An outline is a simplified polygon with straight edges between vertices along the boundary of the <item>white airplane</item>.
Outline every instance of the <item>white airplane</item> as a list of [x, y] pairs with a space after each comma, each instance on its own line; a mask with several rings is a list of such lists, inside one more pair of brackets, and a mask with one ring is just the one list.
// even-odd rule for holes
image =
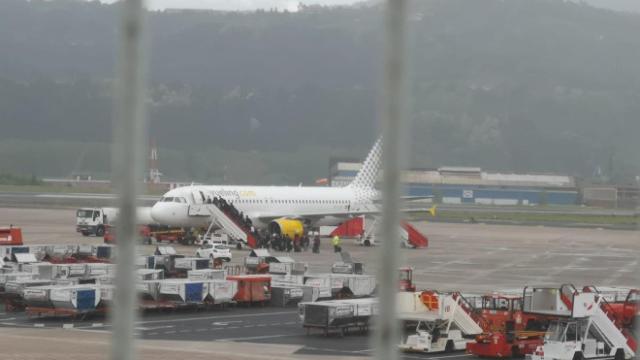
[[382, 139], [378, 139], [368, 155], [361, 169], [349, 185], [342, 187], [244, 186], [210, 185], [196, 185], [181, 187], [168, 191], [151, 209], [151, 217], [160, 224], [184, 227], [209, 227], [213, 218], [205, 216], [194, 216], [195, 209], [205, 207], [215, 198], [222, 198], [251, 219], [253, 226], [259, 229], [267, 228], [270, 233], [296, 233], [300, 235], [305, 227], [316, 227], [326, 225], [338, 225], [352, 217], [378, 213], [379, 193], [374, 188], [381, 161]]

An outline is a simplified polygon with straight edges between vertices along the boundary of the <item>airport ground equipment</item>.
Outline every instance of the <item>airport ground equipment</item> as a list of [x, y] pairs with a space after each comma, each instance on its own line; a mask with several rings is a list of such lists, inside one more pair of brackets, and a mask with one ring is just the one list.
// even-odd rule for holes
[[238, 290], [234, 297], [234, 301], [240, 304], [250, 305], [253, 304], [265, 304], [269, 302], [271, 298], [271, 276], [267, 275], [254, 275], [249, 274], [245, 275], [233, 275], [227, 276], [227, 280], [236, 281]]
[[15, 261], [15, 254], [24, 253], [29, 253], [29, 248], [28, 246], [20, 245], [11, 245], [7, 246], [0, 246], [0, 255], [2, 260], [5, 261]]
[[524, 310], [531, 313], [552, 314], [558, 316], [559, 320], [554, 321], [549, 327], [543, 345], [538, 347], [534, 354], [529, 357], [533, 360], [553, 359], [557, 360], [596, 359], [612, 359], [621, 360], [633, 358], [635, 354], [635, 341], [616, 324], [616, 319], [604, 296], [592, 291], [580, 291], [571, 285], [563, 285], [559, 288], [524, 288]]
[[483, 329], [483, 333], [475, 337], [475, 341], [467, 344], [467, 352], [482, 357], [501, 358], [521, 356], [534, 353], [537, 347], [543, 344], [543, 338], [548, 325], [553, 316], [542, 315], [523, 312], [522, 308], [523, 296], [494, 293], [481, 297], [481, 305], [474, 312], [474, 316]]
[[[428, 247], [428, 238], [407, 221], [402, 221], [400, 227], [400, 242], [402, 246], [409, 248], [424, 248]], [[379, 221], [377, 217], [374, 217], [373, 220], [366, 223], [365, 230], [363, 234], [358, 241], [361, 246], [372, 246], [376, 245], [376, 238], [377, 228], [379, 225]]]
[[409, 267], [400, 267], [399, 270], [399, 290], [402, 291], [415, 292], [416, 288], [412, 281], [413, 268]]
[[342, 223], [336, 227], [331, 232], [328, 236], [332, 238], [337, 235], [341, 238], [354, 238], [362, 236], [364, 234], [365, 226], [365, 216], [358, 216], [347, 220]]
[[193, 270], [189, 270], [187, 273], [187, 278], [190, 280], [204, 280], [202, 281], [211, 280], [224, 280], [226, 275], [224, 270], [220, 269], [197, 269]]
[[288, 256], [274, 256], [266, 249], [252, 249], [249, 254], [244, 260], [244, 265], [247, 273], [252, 274], [264, 274], [268, 273], [273, 274], [288, 274], [301, 275], [305, 273], [307, 267], [306, 263], [297, 262], [292, 258]]
[[583, 288], [583, 292], [593, 292], [601, 296], [606, 304], [609, 316], [612, 317], [618, 326], [627, 329], [632, 328], [640, 313], [640, 289], [601, 288], [591, 285]]
[[[117, 220], [119, 209], [111, 207], [105, 207], [101, 208], [79, 208], [76, 212], [76, 231], [85, 236], [94, 235], [100, 237], [104, 236], [106, 228]], [[150, 216], [151, 208], [149, 207], [137, 207], [137, 218], [140, 225], [153, 224], [156, 222]]]
[[216, 204], [212, 203], [208, 204], [204, 203], [205, 204], [190, 204], [187, 213], [189, 217], [209, 218], [210, 224], [205, 234], [205, 238], [209, 234], [216, 228], [222, 229], [229, 237], [237, 242], [239, 247], [245, 245], [254, 248], [258, 245], [256, 239], [249, 229], [244, 223], [244, 219], [235, 216], [228, 211], [224, 211]]
[[217, 305], [223, 305], [233, 302], [235, 297], [238, 292], [238, 282], [230, 280], [221, 280], [217, 279], [208, 281], [208, 295], [205, 300], [206, 304]]
[[[48, 315], [69, 315], [73, 316], [82, 315], [95, 312], [100, 302], [101, 292], [99, 286], [93, 285], [53, 285], [55, 286], [34, 287], [29, 289], [29, 293], [25, 292], [25, 300], [27, 303], [26, 313], [30, 316], [37, 315], [37, 316]], [[50, 303], [52, 307], [42, 307], [32, 306], [31, 301], [32, 297], [38, 298], [41, 301], [46, 301]], [[36, 290], [43, 290], [44, 294], [36, 295]], [[47, 299], [43, 300], [46, 295]]]
[[399, 346], [401, 350], [415, 352], [436, 352], [462, 350], [466, 348], [466, 344], [471, 341], [472, 337], [481, 333], [482, 329], [474, 319], [470, 310], [465, 304], [462, 295], [455, 293], [440, 293], [436, 291], [429, 290], [418, 292], [399, 292], [397, 296], [398, 316], [406, 326], [415, 326], [415, 333], [405, 336]]
[[331, 272], [337, 274], [364, 274], [364, 264], [359, 262], [354, 262], [349, 252], [345, 251], [342, 251], [338, 253], [338, 261], [334, 262], [331, 268]]
[[10, 227], [0, 227], [0, 246], [18, 246], [23, 245], [22, 233], [21, 228], [12, 226]]
[[303, 300], [304, 295], [304, 291], [302, 286], [296, 285], [288, 285], [284, 284], [280, 285], [273, 284], [271, 288], [271, 299], [270, 303], [272, 306], [283, 307], [294, 305], [296, 305]]
[[333, 274], [335, 273], [321, 274], [308, 274], [304, 275], [304, 285], [318, 288], [320, 293], [320, 298], [341, 298], [368, 297], [373, 295], [377, 284], [375, 277], [370, 275], [350, 274]]
[[159, 280], [164, 279], [164, 271], [159, 269], [137, 269], [137, 274], [139, 282], [140, 281]]
[[343, 335], [347, 335], [349, 330], [356, 329], [362, 331], [367, 331], [371, 323], [372, 317], [378, 314], [378, 306], [377, 299], [373, 298], [366, 298], [364, 299], [354, 299], [334, 300], [314, 302], [306, 302], [298, 304], [299, 315], [302, 322], [302, 326], [306, 329], [308, 334], [315, 329], [321, 330], [325, 336], [332, 332], [337, 332]]
[[[138, 225], [138, 240], [143, 244], [148, 244], [165, 242], [172, 243], [179, 243], [185, 245], [190, 245], [195, 242], [195, 238], [182, 228], [173, 228], [165, 226], [150, 224], [152, 225]], [[115, 226], [109, 224], [104, 226], [104, 231], [103, 242], [106, 244], [115, 244], [117, 240], [116, 235], [116, 230]]]

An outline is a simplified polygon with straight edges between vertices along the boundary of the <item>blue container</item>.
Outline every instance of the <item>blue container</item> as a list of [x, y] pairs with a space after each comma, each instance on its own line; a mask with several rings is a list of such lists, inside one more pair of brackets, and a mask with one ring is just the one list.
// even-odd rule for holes
[[189, 284], [185, 284], [185, 298], [187, 302], [201, 302], [203, 298], [203, 283], [187, 283]]
[[79, 290], [77, 293], [77, 310], [91, 310], [95, 308], [95, 290], [91, 289], [89, 290]]

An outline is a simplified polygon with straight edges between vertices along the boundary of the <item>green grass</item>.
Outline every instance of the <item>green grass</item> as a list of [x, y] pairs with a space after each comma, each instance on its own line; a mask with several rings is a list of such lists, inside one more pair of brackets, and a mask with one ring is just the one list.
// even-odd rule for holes
[[[480, 212], [458, 211], [443, 210], [438, 212], [436, 216], [436, 220], [449, 221], [471, 221], [472, 218], [477, 222], [505, 222], [528, 223], [547, 223], [570, 224], [607, 225], [617, 225], [632, 226], [638, 223], [638, 216], [624, 215], [603, 215], [581, 214], [535, 213], [530, 213], [516, 212], [512, 213], [504, 212]], [[414, 219], [431, 219], [430, 215], [421, 213], [413, 216]]]
[[[111, 189], [103, 187], [78, 187], [59, 185], [54, 185], [44, 184], [42, 185], [0, 185], [0, 192], [31, 192], [36, 193], [40, 192], [47, 193], [82, 193], [105, 194], [112, 193]], [[162, 195], [166, 190], [147, 190], [143, 193], [147, 195]]]

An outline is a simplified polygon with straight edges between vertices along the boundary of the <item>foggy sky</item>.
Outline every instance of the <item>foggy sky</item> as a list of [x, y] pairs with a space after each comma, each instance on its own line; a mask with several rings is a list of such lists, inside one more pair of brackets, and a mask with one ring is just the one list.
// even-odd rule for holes
[[[169, 8], [196, 9], [234, 10], [249, 10], [277, 8], [281, 10], [288, 9], [286, 10], [295, 11], [299, 4], [312, 5], [350, 5], [363, 0], [147, 0], [148, 8], [155, 10], [161, 10]], [[99, 0], [105, 3], [112, 3], [118, 0]]]

